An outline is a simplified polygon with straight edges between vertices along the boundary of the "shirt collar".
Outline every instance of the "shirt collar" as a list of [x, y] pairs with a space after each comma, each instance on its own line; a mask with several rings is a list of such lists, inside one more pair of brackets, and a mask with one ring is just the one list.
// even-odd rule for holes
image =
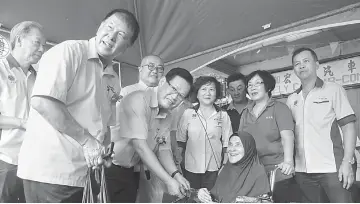
[[113, 63], [112, 63], [108, 65], [107, 66], [104, 70], [103, 73], [103, 75], [110, 75], [114, 77], [117, 77], [117, 75], [113, 68]]
[[[227, 110], [233, 110], [231, 109], [236, 110], [237, 110], [236, 107], [235, 107], [233, 102], [232, 102], [228, 105]], [[250, 103], [251, 103], [251, 100], [248, 100], [246, 106]]]
[[159, 108], [158, 99], [157, 97], [158, 89], [156, 86], [153, 90], [150, 90], [146, 92], [150, 93], [150, 107], [153, 108]]
[[227, 108], [227, 110], [230, 110], [235, 109], [236, 110], [235, 106], [234, 105], [232, 101]]
[[[159, 113], [160, 110], [158, 102], [158, 97], [157, 95], [158, 91], [158, 87], [154, 87], [154, 89], [149, 90], [145, 91], [149, 94], [150, 94], [150, 102], [149, 104], [150, 108], [155, 109], [157, 109], [157, 112]], [[168, 114], [168, 112], [161, 112], [163, 113], [157, 114], [155, 118], [166, 118]]]
[[[96, 49], [96, 41], [95, 37], [94, 37], [89, 40], [88, 57], [88, 59], [96, 59], [100, 61], [100, 59]], [[110, 75], [116, 77], [117, 75], [113, 68], [113, 63], [107, 65], [103, 72], [104, 75]]]
[[[315, 87], [320, 88], [324, 85], [324, 81], [318, 77], [317, 78], [315, 83]], [[302, 85], [295, 91], [298, 95], [300, 93], [302, 89]]]
[[90, 39], [89, 42], [88, 57], [88, 59], [99, 59], [100, 61], [99, 56], [96, 49], [96, 42], [95, 37], [94, 37]]
[[[270, 107], [274, 105], [276, 100], [274, 98], [270, 97], [267, 103], [266, 107]], [[256, 103], [254, 102], [256, 101], [249, 101], [248, 106], [247, 104], [246, 109], [248, 109], [249, 111], [253, 111], [252, 110]]]
[[[9, 54], [6, 59], [7, 59], [8, 63], [10, 67], [10, 69], [12, 69], [16, 67], [20, 67], [20, 65], [16, 59], [11, 55], [13, 54]], [[37, 74], [35, 69], [34, 69], [32, 65], [31, 64], [28, 70], [29, 71], [36, 76], [36, 74]]]
[[[215, 104], [214, 103], [214, 107], [216, 111], [217, 112], [221, 111], [221, 108]], [[200, 104], [195, 105], [193, 108], [195, 111], [198, 111], [200, 107]]]
[[149, 88], [151, 87], [149, 87], [142, 81], [140, 79], [138, 83], [140, 87], [145, 89]]

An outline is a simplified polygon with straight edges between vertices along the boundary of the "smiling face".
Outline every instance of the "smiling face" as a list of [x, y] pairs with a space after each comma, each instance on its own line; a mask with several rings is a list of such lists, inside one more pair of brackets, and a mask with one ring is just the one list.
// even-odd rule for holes
[[315, 60], [310, 51], [304, 51], [302, 52], [301, 52], [295, 56], [294, 57], [293, 63], [294, 71], [296, 75], [300, 80], [304, 80], [317, 77], [316, 71], [319, 65], [318, 61]]
[[242, 143], [240, 137], [236, 136], [232, 136], [229, 141], [227, 150], [228, 154], [229, 162], [233, 164], [238, 162], [239, 161], [244, 157], [245, 153], [245, 151]]
[[248, 88], [247, 86], [248, 93], [252, 101], [259, 101], [264, 99], [265, 98], [269, 98], [268, 94], [265, 89], [264, 81], [262, 79], [259, 75], [256, 75], [248, 81]]
[[229, 85], [228, 91], [232, 98], [235, 103], [241, 103], [246, 97], [246, 87], [243, 81], [242, 80], [238, 80], [236, 81], [230, 82]]
[[200, 105], [211, 105], [215, 102], [216, 98], [216, 87], [214, 83], [210, 82], [209, 83], [202, 85], [198, 91], [197, 95], [197, 99], [199, 100]]
[[163, 77], [160, 81], [158, 91], [158, 99], [159, 107], [164, 109], [171, 110], [175, 108], [183, 101], [190, 91], [191, 87], [189, 83], [184, 79], [182, 77], [176, 76], [175, 77], [168, 82], [167, 82], [165, 77]]
[[107, 60], [112, 60], [118, 55], [124, 52], [131, 44], [131, 39], [133, 32], [126, 23], [125, 18], [117, 13], [115, 13], [102, 22], [97, 32], [96, 39], [96, 50], [100, 56]]

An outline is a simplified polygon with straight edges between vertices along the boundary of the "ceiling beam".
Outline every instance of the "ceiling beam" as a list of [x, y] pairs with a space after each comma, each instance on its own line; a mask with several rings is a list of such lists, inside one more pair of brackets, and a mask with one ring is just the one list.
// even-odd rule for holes
[[237, 67], [230, 64], [225, 60], [221, 59], [223, 60], [219, 60], [213, 63], [208, 65], [208, 67], [212, 68], [225, 74], [230, 75], [236, 72], [237, 71]]
[[211, 49], [186, 57], [169, 62], [165, 63], [166, 67], [166, 71], [170, 70], [171, 68], [180, 66], [182, 67], [186, 67], [189, 71], [194, 72], [197, 70], [210, 64], [207, 64], [227, 56], [234, 52], [247, 46], [253, 45], [262, 40], [281, 35], [292, 32], [299, 32], [303, 30], [313, 29], [314, 28], [332, 24], [343, 23], [353, 21], [360, 20], [360, 3], [356, 3], [351, 5], [316, 16], [283, 26], [276, 29], [267, 31], [230, 43]]

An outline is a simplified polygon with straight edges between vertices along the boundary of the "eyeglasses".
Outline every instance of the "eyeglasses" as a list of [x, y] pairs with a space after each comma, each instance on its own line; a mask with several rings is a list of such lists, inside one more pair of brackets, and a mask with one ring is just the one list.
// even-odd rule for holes
[[178, 96], [180, 100], [183, 101], [184, 101], [186, 97], [182, 94], [180, 93], [179, 92], [174, 86], [169, 83], [170, 82], [166, 80], [168, 84], [173, 90], [177, 95], [177, 98]]
[[256, 82], [255, 84], [248, 84], [247, 88], [258, 87], [262, 84], [264, 84], [264, 82], [258, 82], [260, 81]]
[[164, 67], [165, 66], [161, 65], [156, 66], [155, 64], [151, 63], [144, 65], [141, 67], [146, 66], [147, 66], [150, 71], [154, 71], [156, 69], [159, 73], [163, 73], [164, 71]]

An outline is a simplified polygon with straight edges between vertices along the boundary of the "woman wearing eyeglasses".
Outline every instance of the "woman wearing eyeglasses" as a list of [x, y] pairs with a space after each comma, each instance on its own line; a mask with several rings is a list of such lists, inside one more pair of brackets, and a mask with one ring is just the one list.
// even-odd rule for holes
[[276, 83], [275, 79], [268, 71], [258, 70], [249, 74], [247, 78], [247, 92], [253, 102], [250, 102], [244, 111], [240, 121], [240, 126], [239, 130], [248, 132], [255, 138], [259, 158], [268, 173], [278, 167], [280, 171], [277, 171], [274, 190], [274, 202], [288, 202], [293, 201], [294, 197], [288, 189], [289, 189], [292, 183], [292, 178], [294, 171], [294, 162], [293, 158], [294, 146], [294, 124], [292, 114], [288, 107], [284, 103], [277, 101], [271, 97]]
[[232, 133], [231, 123], [228, 114], [215, 105], [215, 100], [220, 97], [220, 84], [214, 77], [200, 76], [194, 84], [194, 94], [196, 94], [196, 99], [199, 104], [193, 108], [185, 110], [179, 122], [177, 140], [181, 149], [182, 147], [185, 152], [185, 168], [184, 177], [190, 182], [190, 186], [195, 189], [206, 188], [210, 190], [214, 185], [220, 168], [225, 161], [223, 156], [228, 144], [228, 139]]

